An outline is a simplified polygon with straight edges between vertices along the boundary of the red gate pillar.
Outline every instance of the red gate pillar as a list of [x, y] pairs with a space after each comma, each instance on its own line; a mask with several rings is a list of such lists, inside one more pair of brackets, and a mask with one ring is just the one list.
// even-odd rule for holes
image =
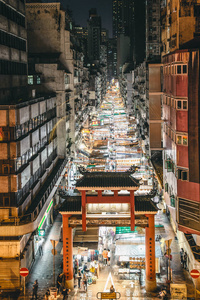
[[151, 216], [150, 214], [145, 216], [148, 217], [148, 227], [145, 228], [145, 234], [146, 262], [146, 291], [150, 292], [155, 290], [156, 288], [156, 281], [155, 262], [155, 232], [154, 217], [153, 213]]
[[135, 203], [134, 192], [132, 189], [130, 192], [130, 209], [131, 225], [131, 231], [134, 231], [135, 229]]
[[82, 198], [81, 196], [82, 204], [82, 231], [86, 231], [86, 191], [82, 191]]
[[63, 271], [65, 275], [65, 283], [66, 287], [71, 288], [69, 289], [74, 289], [73, 268], [73, 240], [72, 229], [68, 224], [68, 219], [70, 216], [66, 214], [64, 214], [62, 215], [63, 219]]

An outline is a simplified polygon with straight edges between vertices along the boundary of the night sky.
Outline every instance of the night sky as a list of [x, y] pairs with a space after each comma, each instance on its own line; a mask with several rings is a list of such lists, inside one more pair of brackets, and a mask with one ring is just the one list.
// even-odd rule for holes
[[112, 0], [61, 0], [61, 2], [66, 9], [67, 5], [69, 6], [73, 13], [73, 17], [77, 25], [86, 26], [88, 17], [89, 17], [89, 9], [92, 8], [96, 8], [97, 10], [98, 15], [101, 16], [102, 23], [102, 27], [108, 29], [109, 31], [109, 36], [112, 37]]

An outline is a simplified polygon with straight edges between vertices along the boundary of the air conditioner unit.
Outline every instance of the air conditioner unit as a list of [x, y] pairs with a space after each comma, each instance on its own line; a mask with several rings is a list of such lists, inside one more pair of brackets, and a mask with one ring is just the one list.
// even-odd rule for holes
[[33, 98], [35, 98], [36, 94], [36, 90], [34, 88], [31, 92], [32, 99]]

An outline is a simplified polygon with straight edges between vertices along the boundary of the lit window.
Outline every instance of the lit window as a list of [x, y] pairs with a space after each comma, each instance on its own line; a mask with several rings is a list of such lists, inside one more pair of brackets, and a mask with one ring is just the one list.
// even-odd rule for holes
[[186, 110], [187, 110], [187, 101], [183, 101], [183, 109]]
[[32, 76], [28, 76], [28, 83], [29, 85], [33, 85], [33, 76], [31, 75]]
[[39, 75], [37, 75], [37, 84], [41, 84], [41, 79]]
[[175, 207], [175, 197], [176, 196], [172, 195], [170, 197], [170, 203], [172, 207]]
[[188, 144], [188, 137], [186, 136], [181, 135], [177, 135], [176, 138], [176, 142], [178, 145], [182, 145], [187, 146]]
[[182, 144], [182, 137], [181, 136], [177, 136], [177, 144]]
[[183, 136], [183, 145], [188, 145], [188, 140], [187, 136]]

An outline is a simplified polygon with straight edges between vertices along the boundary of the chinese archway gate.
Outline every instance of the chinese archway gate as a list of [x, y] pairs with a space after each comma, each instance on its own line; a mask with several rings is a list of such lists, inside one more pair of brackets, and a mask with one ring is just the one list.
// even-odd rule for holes
[[[97, 226], [130, 226], [132, 231], [134, 231], [135, 225], [145, 227], [146, 275], [146, 291], [152, 291], [156, 289], [155, 256], [155, 232], [154, 217], [158, 209], [151, 199], [152, 195], [138, 196], [134, 196], [134, 192], [139, 188], [139, 181], [131, 176], [133, 172], [84, 172], [82, 177], [77, 181], [76, 188], [80, 193], [78, 196], [67, 196], [65, 201], [62, 205], [60, 209], [63, 221], [63, 269], [67, 286], [72, 289], [74, 288], [73, 275], [73, 238], [72, 231], [74, 227], [81, 226], [84, 232], [90, 227]], [[105, 210], [108, 214], [102, 214]], [[107, 193], [107, 191], [112, 191], [112, 193]]]

